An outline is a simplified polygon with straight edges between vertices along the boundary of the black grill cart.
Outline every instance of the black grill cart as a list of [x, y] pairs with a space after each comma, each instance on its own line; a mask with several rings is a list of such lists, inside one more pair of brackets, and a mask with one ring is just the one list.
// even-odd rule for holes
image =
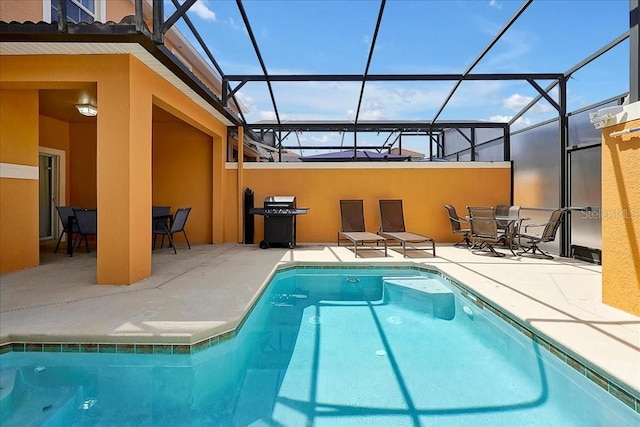
[[283, 245], [292, 248], [296, 246], [296, 217], [307, 213], [308, 208], [300, 208], [296, 207], [296, 196], [269, 196], [264, 199], [263, 207], [250, 209], [249, 213], [264, 216], [264, 238], [259, 245], [261, 249], [266, 249], [272, 246]]

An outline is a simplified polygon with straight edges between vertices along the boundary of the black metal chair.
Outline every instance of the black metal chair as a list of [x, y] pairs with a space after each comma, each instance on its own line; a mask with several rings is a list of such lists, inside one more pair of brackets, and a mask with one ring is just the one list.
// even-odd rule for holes
[[158, 221], [158, 229], [152, 229], [153, 239], [153, 249], [155, 249], [155, 239], [157, 235], [162, 235], [161, 246], [162, 249], [164, 242], [164, 236], [168, 237], [169, 242], [175, 253], [177, 254], [173, 238], [173, 234], [181, 232], [183, 233], [189, 249], [191, 249], [185, 229], [186, 223], [192, 207], [186, 208], [178, 208], [169, 227], [166, 222]]
[[452, 234], [462, 234], [463, 240], [453, 245], [456, 246], [463, 244], [467, 247], [471, 247], [471, 242], [469, 238], [470, 232], [471, 232], [470, 228], [463, 228], [462, 225], [463, 223], [467, 224], [467, 221], [459, 217], [454, 206], [450, 205], [443, 205], [448, 212], [448, 217], [451, 224]]
[[[517, 238], [528, 240], [525, 244], [530, 246], [523, 251], [517, 253], [518, 255], [522, 255], [526, 253], [534, 254], [538, 253], [547, 259], [553, 259], [553, 257], [539, 248], [538, 244], [554, 241], [559, 227], [562, 221], [564, 215], [567, 209], [565, 208], [560, 208], [553, 211], [551, 214], [548, 222], [543, 224], [526, 224], [524, 227], [524, 233], [518, 233]], [[544, 227], [543, 233], [539, 235], [527, 234], [528, 229], [534, 227]]]
[[73, 210], [78, 228], [78, 234], [80, 237], [78, 244], [81, 244], [83, 239], [85, 242], [87, 254], [90, 251], [88, 241], [88, 236], [97, 236], [97, 209], [80, 209], [74, 208]]
[[61, 240], [65, 233], [68, 233], [68, 239], [72, 239], [74, 234], [75, 234], [77, 238], [78, 233], [78, 229], [77, 222], [74, 220], [72, 224], [72, 229], [69, 233], [68, 227], [68, 223], [69, 217], [74, 217], [74, 207], [70, 206], [56, 206], [59, 218], [62, 224], [62, 230], [59, 237], [55, 248], [54, 253], [58, 250]]
[[160, 230], [160, 224], [164, 223], [166, 228], [170, 228], [170, 224], [172, 219], [170, 212], [170, 206], [152, 206], [152, 230]]
[[471, 249], [479, 249], [488, 248], [492, 254], [498, 257], [502, 257], [506, 255], [498, 252], [492, 246], [504, 239], [504, 234], [498, 233], [497, 223], [495, 217], [495, 211], [493, 207], [468, 207], [471, 231], [470, 236], [472, 243]]

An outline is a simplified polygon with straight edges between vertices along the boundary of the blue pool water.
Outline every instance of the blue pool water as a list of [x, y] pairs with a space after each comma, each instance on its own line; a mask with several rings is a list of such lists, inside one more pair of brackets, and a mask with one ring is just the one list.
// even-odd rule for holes
[[479, 310], [447, 282], [428, 273], [411, 270], [364, 270], [300, 269], [278, 273], [234, 338], [192, 355], [164, 355], [64, 353], [9, 353], [1, 356], [1, 425], [5, 426], [46, 425], [50, 426], [91, 425], [181, 426], [187, 425], [238, 426], [547, 426], [638, 426], [639, 415], [487, 310]]

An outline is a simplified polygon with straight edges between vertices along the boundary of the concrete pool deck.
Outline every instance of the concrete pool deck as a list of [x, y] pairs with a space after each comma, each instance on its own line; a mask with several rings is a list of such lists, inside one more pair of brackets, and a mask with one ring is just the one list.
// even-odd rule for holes
[[358, 251], [363, 256], [355, 260], [351, 248], [320, 244], [304, 244], [293, 250], [276, 248], [261, 250], [255, 245], [224, 244], [220, 245], [195, 245], [191, 251], [179, 248], [177, 256], [170, 250], [156, 250], [153, 255], [153, 276], [130, 286], [95, 286], [96, 255], [79, 251], [71, 258], [61, 253], [41, 252], [41, 266], [0, 276], [0, 343], [82, 343], [193, 344], [212, 336], [233, 330], [241, 321], [260, 293], [268, 278], [278, 266], [298, 263], [365, 264], [399, 264], [433, 266], [469, 288], [472, 292], [519, 319], [534, 330], [595, 367], [636, 395], [640, 396], [640, 318], [601, 303], [601, 266], [566, 258], [547, 260], [531, 257], [495, 257], [448, 245], [437, 245], [437, 258], [421, 251], [408, 251], [408, 259], [391, 247], [387, 258], [375, 250]]

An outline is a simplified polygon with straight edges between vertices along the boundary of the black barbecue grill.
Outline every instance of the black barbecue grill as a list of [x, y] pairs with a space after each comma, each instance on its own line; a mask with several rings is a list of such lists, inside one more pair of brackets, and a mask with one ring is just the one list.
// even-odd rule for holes
[[308, 208], [300, 208], [296, 207], [296, 196], [269, 196], [264, 199], [263, 208], [251, 208], [248, 213], [264, 216], [264, 238], [259, 245], [261, 249], [266, 249], [274, 245], [285, 245], [292, 249], [296, 244], [296, 216], [308, 213]]

